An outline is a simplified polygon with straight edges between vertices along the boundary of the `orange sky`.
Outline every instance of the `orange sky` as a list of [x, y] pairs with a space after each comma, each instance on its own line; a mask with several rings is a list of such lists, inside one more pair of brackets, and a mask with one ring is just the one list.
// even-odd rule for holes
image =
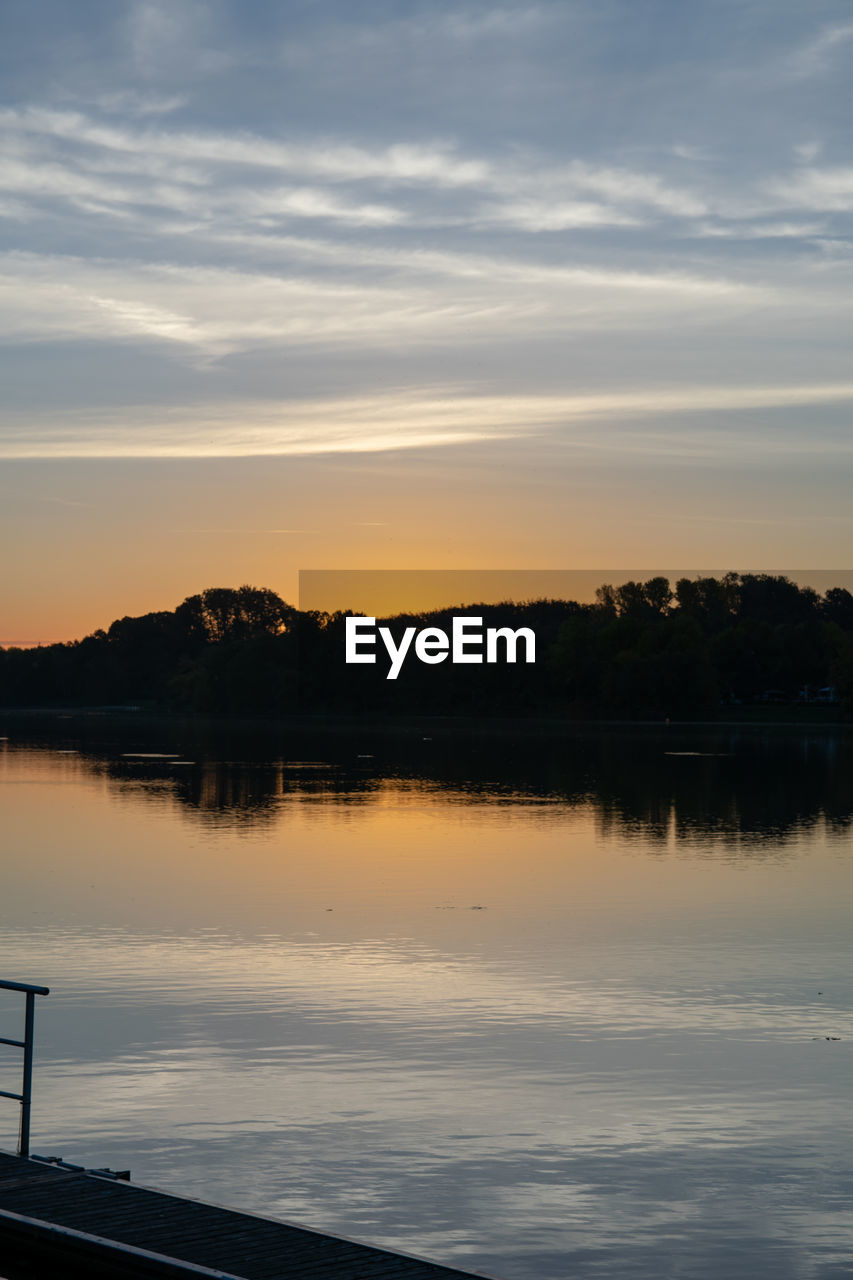
[[5, 463], [0, 476], [0, 536], [6, 552], [0, 565], [3, 607], [0, 640], [29, 642], [77, 638], [122, 616], [175, 607], [185, 596], [212, 585], [236, 586], [246, 582], [271, 588], [296, 604], [300, 568], [449, 568], [556, 569], [680, 563], [721, 567], [843, 567], [845, 544], [833, 507], [849, 503], [844, 475], [817, 477], [805, 466], [797, 473], [768, 480], [755, 465], [725, 475], [683, 466], [678, 459], [638, 467], [636, 456], [579, 466], [567, 449], [505, 442], [487, 449], [474, 445], [341, 456], [213, 460], [21, 460]]
[[262, 585], [294, 602], [299, 568], [563, 568], [617, 565], [845, 566], [853, 549], [850, 340], [853, 312], [849, 163], [850, 23], [841, 6], [732, 5], [718, 22], [710, 5], [671, 5], [674, 16], [618, 2], [513, 6], [406, 5], [95, 4], [0, 5], [0, 387], [0, 642], [78, 638], [120, 616], [170, 608], [206, 586]]

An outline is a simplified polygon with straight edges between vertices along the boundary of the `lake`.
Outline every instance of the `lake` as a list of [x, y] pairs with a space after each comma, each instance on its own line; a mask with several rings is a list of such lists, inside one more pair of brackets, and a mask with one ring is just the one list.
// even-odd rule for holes
[[[130, 1167], [134, 1180], [518, 1280], [646, 1278], [828, 1280], [853, 1274], [853, 1166], [848, 1122], [853, 1104], [853, 731], [814, 729], [482, 726], [438, 722], [382, 727], [226, 724], [95, 716], [0, 719], [3, 886], [0, 904], [0, 977], [51, 986], [37, 1004], [33, 1151], [89, 1166]], [[0, 992], [0, 1035], [20, 1031], [23, 997]], [[15, 1149], [18, 1107], [0, 1102], [0, 1148]], [[2, 1049], [0, 1088], [17, 1088], [17, 1053]]]

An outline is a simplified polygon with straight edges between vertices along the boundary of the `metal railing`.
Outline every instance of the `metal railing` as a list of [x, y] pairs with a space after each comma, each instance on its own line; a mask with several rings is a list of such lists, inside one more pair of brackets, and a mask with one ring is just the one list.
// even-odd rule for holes
[[49, 995], [49, 989], [41, 986], [0, 980], [0, 989], [25, 993], [26, 999], [24, 1040], [19, 1040], [0, 1037], [0, 1044], [23, 1049], [23, 1063], [22, 1092], [18, 1094], [0, 1090], [0, 1097], [18, 1101], [21, 1106], [20, 1131], [18, 1150], [19, 1156], [27, 1158], [30, 1153], [30, 1125], [32, 1090], [35, 995]]

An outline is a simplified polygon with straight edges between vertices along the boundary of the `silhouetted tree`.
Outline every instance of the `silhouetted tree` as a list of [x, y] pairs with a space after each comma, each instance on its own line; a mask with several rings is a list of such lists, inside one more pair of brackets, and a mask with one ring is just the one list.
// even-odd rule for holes
[[827, 686], [838, 690], [843, 706], [853, 715], [853, 595], [838, 587], [822, 596], [779, 575], [729, 573], [720, 578], [679, 579], [673, 593], [665, 576], [600, 587], [593, 605], [554, 600], [476, 604], [380, 620], [398, 636], [406, 626], [435, 626], [449, 632], [454, 614], [482, 616], [484, 626], [534, 629], [537, 641], [537, 664], [427, 665], [408, 660], [398, 681], [388, 681], [381, 647], [376, 665], [347, 666], [344, 661], [345, 614], [299, 613], [272, 591], [251, 586], [210, 588], [186, 599], [176, 609], [123, 618], [81, 640], [27, 650], [0, 650], [0, 705], [137, 704], [208, 712], [373, 711], [452, 714], [538, 714], [635, 717], [710, 716], [721, 706], [780, 701], [825, 700]]
[[845, 631], [853, 631], [853, 594], [845, 588], [830, 588], [825, 594], [821, 608], [822, 615], [827, 621], [835, 624]]
[[216, 643], [227, 640], [235, 640], [258, 634], [278, 635], [286, 631], [295, 611], [270, 590], [244, 585], [239, 588], [210, 588], [197, 595], [188, 597], [178, 608], [176, 613], [191, 631], [201, 632], [208, 642]]

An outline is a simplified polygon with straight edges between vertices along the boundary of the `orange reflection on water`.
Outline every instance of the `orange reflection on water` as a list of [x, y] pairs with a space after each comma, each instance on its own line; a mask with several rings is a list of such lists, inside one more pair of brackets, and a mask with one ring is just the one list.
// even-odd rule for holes
[[107, 928], [140, 926], [184, 932], [201, 928], [317, 934], [329, 938], [408, 935], [428, 940], [468, 939], [472, 945], [571, 944], [574, 938], [627, 936], [651, 927], [666, 935], [716, 925], [722, 912], [733, 929], [760, 929], [763, 915], [796, 917], [798, 930], [841, 925], [842, 899], [815, 891], [815, 870], [831, 870], [838, 851], [817, 832], [801, 839], [809, 857], [795, 857], [797, 838], [770, 878], [762, 860], [740, 854], [738, 843], [681, 833], [675, 804], [666, 804], [648, 830], [609, 820], [600, 802], [448, 788], [427, 781], [378, 777], [367, 762], [347, 775], [323, 762], [230, 766], [123, 758], [112, 760], [46, 750], [5, 750], [0, 767], [7, 865], [3, 916], [16, 924], [71, 919]]

